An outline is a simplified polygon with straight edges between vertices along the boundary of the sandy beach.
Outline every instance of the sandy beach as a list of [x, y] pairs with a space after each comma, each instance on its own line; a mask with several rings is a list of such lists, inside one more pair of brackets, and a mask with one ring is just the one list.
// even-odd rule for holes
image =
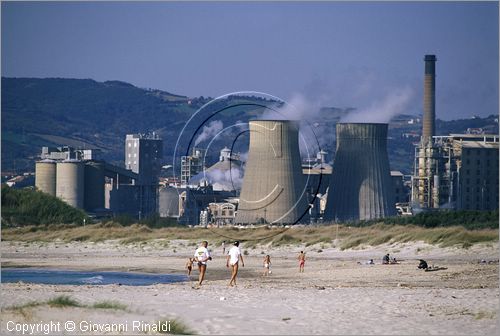
[[[147, 334], [147, 331], [132, 330], [132, 321], [154, 322], [175, 319], [185, 324], [191, 332], [198, 334], [275, 334], [400, 335], [428, 334], [433, 335], [498, 335], [499, 284], [498, 279], [498, 244], [477, 244], [468, 249], [454, 248], [440, 248], [422, 243], [404, 243], [341, 251], [335, 248], [322, 248], [318, 245], [308, 246], [285, 246], [274, 248], [259, 246], [246, 250], [244, 243], [241, 248], [245, 253], [245, 267], [240, 269], [237, 287], [228, 288], [229, 274], [220, 247], [208, 246], [213, 249], [214, 260], [209, 263], [206, 281], [200, 290], [193, 289], [198, 272], [194, 270], [190, 281], [171, 284], [159, 284], [148, 286], [100, 285], [48, 285], [21, 283], [1, 283], [2, 334], [16, 334], [7, 330], [7, 322], [16, 323], [61, 322], [74, 321], [77, 327], [90, 321], [96, 325], [119, 324], [129, 326], [119, 334]], [[168, 248], [163, 247], [161, 239], [142, 244], [121, 245], [118, 241], [92, 242], [54, 242], [48, 243], [2, 242], [2, 267], [36, 267], [78, 270], [98, 270], [182, 274], [186, 259], [195, 249], [194, 243], [186, 240], [170, 241]], [[79, 307], [56, 308], [45, 305], [11, 310], [14, 305], [22, 305], [32, 301], [42, 302], [61, 295], [67, 295], [85, 305], [103, 301], [115, 301], [126, 305], [126, 310]], [[429, 264], [446, 268], [435, 272], [426, 272], [416, 269], [420, 258], [427, 260]], [[262, 260], [265, 253], [272, 256], [272, 274], [262, 278]], [[301, 249], [307, 252], [305, 273], [299, 274], [296, 258]], [[387, 252], [401, 261], [396, 265], [381, 265], [381, 258]], [[87, 331], [71, 332], [63, 330], [54, 334], [107, 334], [101, 330]], [[375, 265], [363, 264], [371, 258], [375, 260]], [[479, 263], [483, 258], [487, 263]]]

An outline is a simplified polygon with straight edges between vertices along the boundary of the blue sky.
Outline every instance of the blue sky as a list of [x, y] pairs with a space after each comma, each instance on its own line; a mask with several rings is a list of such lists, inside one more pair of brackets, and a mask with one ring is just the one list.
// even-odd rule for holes
[[122, 80], [140, 87], [159, 88], [170, 92], [191, 96], [217, 96], [234, 91], [249, 90], [262, 91], [288, 100], [296, 94], [321, 105], [367, 109], [386, 104], [395, 92], [407, 95], [397, 108], [406, 113], [420, 113], [422, 109], [423, 58], [426, 53], [437, 54], [437, 116], [442, 119], [464, 118], [474, 115], [498, 114], [498, 57], [498, 2], [388, 2], [374, 3], [352, 2], [269, 2], [216, 2], [210, 3], [148, 2], [69, 3], [9, 2], [2, 1], [2, 77], [50, 77], [91, 78], [99, 81]]

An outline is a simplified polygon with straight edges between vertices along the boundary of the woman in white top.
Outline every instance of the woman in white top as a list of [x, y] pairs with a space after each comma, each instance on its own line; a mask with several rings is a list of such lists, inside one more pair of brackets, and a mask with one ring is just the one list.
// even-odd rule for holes
[[230, 264], [232, 269], [232, 274], [229, 286], [233, 286], [236, 285], [236, 278], [238, 271], [238, 264], [241, 259], [242, 267], [244, 267], [244, 262], [243, 257], [240, 250], [238, 241], [236, 241], [233, 247], [229, 250], [226, 262], [226, 265], [229, 269]]

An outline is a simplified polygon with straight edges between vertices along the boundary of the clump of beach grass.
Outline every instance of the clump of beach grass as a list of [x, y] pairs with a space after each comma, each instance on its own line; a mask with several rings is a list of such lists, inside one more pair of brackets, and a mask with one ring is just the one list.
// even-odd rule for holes
[[51, 299], [46, 302], [49, 306], [54, 307], [82, 307], [82, 305], [76, 300], [70, 297], [65, 295], [62, 295]]
[[26, 303], [19, 305], [15, 305], [4, 308], [1, 310], [13, 311], [18, 312], [24, 316], [27, 316], [27, 311], [32, 308], [46, 305], [57, 308], [74, 307], [84, 308], [101, 309], [127, 310], [127, 306], [123, 304], [116, 301], [102, 301], [96, 302], [90, 305], [83, 304], [67, 295], [63, 295], [52, 298], [46, 301], [30, 301]]
[[94, 303], [90, 306], [91, 308], [102, 309], [106, 309], [123, 310], [127, 310], [127, 306], [126, 305], [116, 301], [102, 301]]
[[157, 322], [159, 324], [165, 325], [169, 325], [171, 329], [167, 330], [160, 330], [159, 333], [162, 334], [183, 335], [195, 335], [195, 333], [185, 324], [181, 321], [178, 319], [162, 319]]

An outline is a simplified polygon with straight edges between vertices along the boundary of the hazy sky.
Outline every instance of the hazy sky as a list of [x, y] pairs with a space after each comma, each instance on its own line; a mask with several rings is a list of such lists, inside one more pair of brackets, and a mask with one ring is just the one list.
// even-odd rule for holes
[[499, 71], [498, 2], [389, 2], [368, 4], [359, 2], [275, 3], [249, 2], [180, 3], [172, 2], [46, 3], [2, 2], [1, 33], [2, 61], [2, 77], [54, 77], [91, 78], [99, 81], [120, 79], [140, 87], [156, 88], [188, 96], [217, 96], [234, 91], [247, 90], [261, 91], [288, 99], [298, 94], [313, 102], [323, 105], [373, 110], [374, 106], [390, 106], [394, 98], [401, 112], [420, 113], [422, 106], [424, 54], [437, 54], [437, 117], [444, 119], [481, 115], [498, 114]]

